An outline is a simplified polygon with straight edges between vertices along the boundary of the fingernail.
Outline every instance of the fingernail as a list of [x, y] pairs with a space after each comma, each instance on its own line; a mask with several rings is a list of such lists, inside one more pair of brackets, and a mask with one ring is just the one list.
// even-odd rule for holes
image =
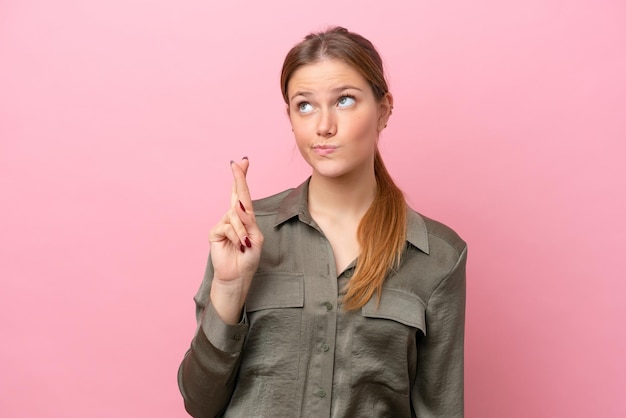
[[244, 240], [247, 247], [250, 248], [252, 247], [251, 243], [248, 237], [246, 236]]
[[243, 244], [240, 244], [240, 250], [243, 254], [245, 252], [245, 248]]
[[241, 201], [239, 201], [240, 207], [242, 210], [243, 211], [245, 212], [246, 210], [244, 206]]
[[249, 157], [246, 156], [242, 157], [242, 159], [248, 160], [248, 158]]
[[230, 161], [231, 166], [234, 162], [233, 160], [230, 160]]

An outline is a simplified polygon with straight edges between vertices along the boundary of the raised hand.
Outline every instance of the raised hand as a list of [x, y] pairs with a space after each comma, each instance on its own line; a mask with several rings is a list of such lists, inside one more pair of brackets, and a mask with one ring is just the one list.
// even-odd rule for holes
[[230, 208], [217, 224], [211, 230], [209, 235], [211, 256], [214, 272], [210, 298], [219, 316], [227, 323], [236, 324], [241, 317], [241, 311], [247, 295], [252, 278], [258, 266], [263, 242], [263, 236], [257, 225], [252, 206], [252, 202], [246, 180], [246, 176], [249, 165], [248, 159], [244, 158], [239, 163], [231, 162], [231, 168], [234, 180], [231, 195]]

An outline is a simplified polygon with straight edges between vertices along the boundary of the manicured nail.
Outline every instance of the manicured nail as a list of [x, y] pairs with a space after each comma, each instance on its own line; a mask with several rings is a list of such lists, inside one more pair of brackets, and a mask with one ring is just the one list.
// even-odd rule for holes
[[249, 157], [246, 156], [242, 157], [242, 159], [248, 160], [248, 158]]
[[245, 212], [246, 210], [244, 206], [240, 200], [239, 202], [241, 210]]
[[245, 248], [243, 244], [240, 244], [240, 250], [243, 254], [245, 252]]
[[250, 248], [252, 247], [251, 243], [248, 237], [246, 236], [244, 240], [247, 247]]
[[234, 162], [233, 160], [230, 160], [230, 161], [231, 166]]

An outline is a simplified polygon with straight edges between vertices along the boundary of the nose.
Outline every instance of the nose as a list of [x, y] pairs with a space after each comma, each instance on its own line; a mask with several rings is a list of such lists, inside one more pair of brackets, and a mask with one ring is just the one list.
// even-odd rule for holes
[[336, 120], [333, 110], [325, 109], [319, 112], [319, 114], [316, 129], [317, 135], [321, 137], [328, 138], [334, 136], [336, 133], [337, 127]]

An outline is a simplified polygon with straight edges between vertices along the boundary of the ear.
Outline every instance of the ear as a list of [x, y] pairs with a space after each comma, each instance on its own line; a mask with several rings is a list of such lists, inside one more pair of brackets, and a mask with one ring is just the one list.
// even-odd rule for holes
[[386, 127], [393, 110], [393, 98], [392, 94], [388, 92], [383, 97], [380, 101], [379, 108], [379, 122], [378, 126], [380, 132]]
[[293, 123], [292, 125], [291, 120], [290, 107], [288, 103], [285, 108], [286, 112], [286, 116], [288, 117], [291, 127], [291, 131], [293, 132]]

